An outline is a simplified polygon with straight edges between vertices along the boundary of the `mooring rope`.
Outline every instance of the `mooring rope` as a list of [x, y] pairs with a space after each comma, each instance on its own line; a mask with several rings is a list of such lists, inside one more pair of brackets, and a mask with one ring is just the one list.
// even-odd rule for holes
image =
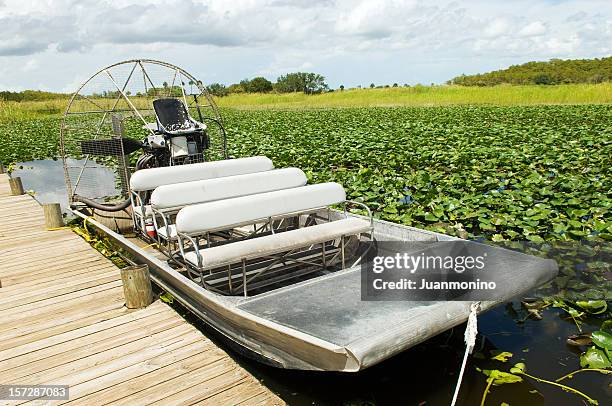
[[477, 327], [477, 313], [480, 308], [481, 302], [478, 301], [471, 304], [470, 311], [464, 335], [464, 340], [466, 345], [466, 349], [463, 360], [459, 375], [451, 405], [451, 406], [455, 406], [457, 400], [461, 385], [469, 354], [471, 354], [474, 348], [478, 332]]

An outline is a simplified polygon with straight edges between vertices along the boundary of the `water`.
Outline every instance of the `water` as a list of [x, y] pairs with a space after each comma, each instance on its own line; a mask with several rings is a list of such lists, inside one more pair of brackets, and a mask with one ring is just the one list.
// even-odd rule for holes
[[[61, 160], [37, 160], [17, 163], [11, 175], [13, 177], [20, 177], [25, 191], [35, 191], [34, 196], [37, 201], [41, 203], [59, 203], [65, 213], [69, 205], [68, 196], [65, 180], [63, 164]], [[99, 188], [100, 195], [114, 195], [118, 192], [115, 186], [115, 173], [110, 169], [91, 161], [86, 164], [90, 167], [100, 168], [95, 172], [99, 177]], [[81, 167], [86, 161], [82, 160], [68, 159], [69, 166], [76, 168]]]
[[[450, 404], [464, 352], [463, 335], [465, 325], [455, 328], [360, 373], [348, 374], [283, 370], [263, 365], [239, 355], [212, 329], [187, 313], [186, 318], [211, 337], [243, 366], [291, 405], [446, 405]], [[545, 309], [543, 321], [527, 319], [523, 324], [516, 321], [526, 318], [517, 301], [500, 306], [479, 317], [479, 336], [475, 352], [467, 364], [458, 405], [479, 405], [486, 383], [486, 377], [475, 368], [507, 370], [516, 362], [525, 362], [528, 373], [544, 379], [553, 380], [580, 368], [579, 361], [580, 349], [566, 345], [567, 337], [577, 332], [576, 326], [558, 309]], [[528, 380], [527, 382], [493, 387], [487, 398], [486, 405], [499, 405], [503, 402], [513, 405], [580, 405], [585, 404], [579, 397], [549, 385]], [[40, 202], [59, 202], [66, 208], [68, 203], [61, 161], [35, 161], [18, 164], [12, 176], [20, 176], [26, 190], [34, 190]], [[589, 372], [585, 372], [563, 382], [598, 400], [601, 405], [612, 404], [612, 376]], [[506, 363], [489, 360], [496, 351], [509, 351], [515, 355]], [[109, 169], [102, 180], [108, 185], [110, 195], [114, 192], [114, 173]], [[600, 321], [589, 319], [582, 325], [585, 332], [597, 330]]]
[[[452, 397], [464, 353], [463, 336], [464, 324], [362, 372], [354, 374], [284, 370], [266, 366], [233, 352], [222, 338], [217, 337], [219, 344], [242, 365], [290, 405], [449, 405]], [[475, 368], [508, 371], [516, 362], [525, 362], [529, 374], [552, 381], [579, 368], [579, 352], [565, 343], [567, 336], [576, 333], [575, 324], [561, 318], [562, 313], [555, 309], [545, 311], [543, 320], [528, 320], [524, 323], [518, 323], [512, 318], [509, 304], [490, 311], [479, 317], [479, 336], [474, 354], [468, 362], [457, 405], [479, 405], [486, 385], [486, 377]], [[493, 387], [487, 397], [486, 405], [499, 405], [503, 402], [513, 405], [582, 405], [581, 398], [549, 385], [529, 380], [523, 383]], [[580, 390], [599, 401], [601, 405], [612, 404], [612, 377], [592, 372], [585, 372], [563, 382]], [[506, 363], [489, 360], [498, 351], [510, 351], [515, 355]], [[189, 319], [209, 336], [215, 336], [215, 332], [196, 319]], [[597, 330], [597, 323], [586, 323], [582, 326], [586, 331]]]

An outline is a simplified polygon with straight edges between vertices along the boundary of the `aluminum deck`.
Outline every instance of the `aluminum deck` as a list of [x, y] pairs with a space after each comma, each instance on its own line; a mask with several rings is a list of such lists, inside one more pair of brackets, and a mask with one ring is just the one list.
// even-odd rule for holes
[[[157, 301], [145, 309], [132, 311], [125, 308], [119, 269], [69, 229], [45, 231], [42, 209], [29, 195], [10, 196], [7, 175], [0, 174], [0, 371], [0, 385], [11, 384], [27, 385], [40, 384], [70, 385], [70, 400], [45, 402], [43, 404], [84, 404], [144, 405], [153, 404], [183, 405], [206, 404], [277, 405], [285, 403], [235, 362], [231, 357], [164, 303]], [[0, 404], [20, 404], [25, 401], [8, 402], [0, 399]]]

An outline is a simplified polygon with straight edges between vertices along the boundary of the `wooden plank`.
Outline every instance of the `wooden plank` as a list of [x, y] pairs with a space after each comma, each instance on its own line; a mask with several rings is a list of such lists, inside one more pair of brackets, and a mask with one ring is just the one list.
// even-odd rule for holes
[[121, 282], [116, 276], [104, 277], [101, 278], [96, 275], [95, 279], [91, 279], [85, 282], [79, 281], [75, 284], [70, 285], [54, 286], [38, 290], [28, 291], [15, 295], [13, 299], [0, 299], [0, 311], [34, 304], [35, 302], [37, 306], [44, 306], [45, 303], [53, 303], [48, 301], [52, 299], [61, 300], [69, 300], [72, 298], [81, 296], [115, 287], [121, 287]]
[[[55, 272], [48, 275], [44, 275], [34, 278], [28, 278], [27, 276], [23, 276], [12, 278], [6, 278], [7, 284], [10, 284], [1, 292], [7, 294], [12, 291], [21, 291], [28, 286], [34, 286], [39, 287], [56, 285], [65, 282], [65, 280], [73, 280], [76, 278], [83, 278], [92, 274], [91, 270], [85, 267], [77, 269], [64, 268], [54, 269]], [[100, 265], [98, 271], [102, 271], [106, 274], [118, 274], [118, 270], [113, 264], [106, 264], [102, 267]]]
[[10, 379], [5, 384], [39, 385], [43, 383], [51, 385], [70, 385], [72, 399], [77, 399], [76, 393], [72, 393], [75, 386], [109, 374], [114, 372], [118, 375], [127, 375], [130, 367], [141, 363], [155, 367], [156, 363], [149, 360], [164, 356], [168, 359], [174, 359], [176, 350], [186, 354], [197, 346], [201, 349], [205, 348], [205, 343], [199, 340], [200, 336], [187, 325], [182, 324], [178, 326], [152, 336], [105, 351], [52, 368], [14, 380]]
[[[49, 369], [75, 361], [91, 355], [101, 353], [129, 343], [138, 342], [145, 338], [184, 324], [182, 320], [166, 315], [167, 317], [146, 318], [140, 321], [137, 326], [129, 324], [102, 332], [87, 337], [86, 341], [80, 340], [65, 343], [36, 352], [37, 357], [30, 362], [26, 362], [29, 354], [3, 362], [14, 366], [10, 368], [5, 365], [1, 366], [11, 379], [15, 379]], [[49, 355], [41, 358], [42, 354]]]
[[[197, 370], [204, 368], [210, 369], [219, 362], [227, 359], [226, 355], [218, 351], [211, 353], [212, 349], [191, 356], [185, 359], [120, 383], [106, 389], [95, 391], [75, 401], [75, 405], [103, 404], [120, 401], [122, 399], [137, 403], [155, 400], [154, 396], [163, 397], [165, 393], [169, 395], [181, 389], [181, 385], [185, 385], [187, 381], [192, 381], [197, 378]], [[185, 374], [189, 372], [189, 380], [185, 379]]]
[[249, 405], [254, 404], [250, 400], [262, 394], [266, 393], [265, 389], [257, 382], [245, 380], [239, 384], [196, 403], [200, 405], [234, 405], [247, 402]]
[[[90, 246], [84, 246], [80, 247], [75, 244], [71, 244], [70, 249], [70, 255], [67, 259], [66, 256], [67, 252], [56, 246], [56, 250], [52, 251], [45, 255], [43, 255], [37, 251], [26, 261], [22, 258], [15, 258], [15, 260], [11, 262], [7, 261], [2, 263], [3, 267], [2, 272], [7, 274], [21, 270], [24, 265], [27, 265], [31, 267], [41, 269], [40, 265], [48, 261], [55, 262], [72, 259], [74, 257], [101, 257], [101, 255], [92, 251]], [[32, 266], [36, 264], [38, 267]]]
[[[111, 302], [85, 308], [81, 312], [77, 311], [61, 315], [63, 318], [54, 318], [36, 323], [30, 323], [25, 326], [20, 326], [13, 329], [0, 332], [5, 339], [0, 343], [0, 351], [21, 346], [31, 342], [42, 340], [83, 325], [88, 325], [94, 320], [98, 320], [108, 313], [120, 315], [130, 310], [124, 308], [123, 304], [119, 302]], [[64, 322], [58, 322], [58, 320], [67, 320]], [[48, 325], [52, 322], [52, 326]]]
[[[79, 311], [79, 306], [86, 306], [89, 304], [115, 302], [123, 301], [123, 293], [121, 289], [114, 289], [111, 294], [104, 292], [96, 293], [87, 297], [81, 297], [67, 303], [62, 302], [44, 307], [32, 306], [29, 310], [8, 314], [4, 311], [2, 324], [11, 328], [12, 325], [34, 322], [41, 320], [48, 319], [50, 313], [60, 317], [65, 312], [69, 312], [75, 310]], [[112, 270], [109, 274], [113, 273]]]
[[[263, 386], [224, 352], [169, 307], [158, 301], [141, 310], [131, 311], [125, 308], [119, 270], [113, 263], [90, 247], [88, 243], [69, 229], [47, 231], [44, 225], [43, 210], [30, 196], [8, 196], [7, 177], [0, 174], [0, 256], [0, 313], [0, 382], [20, 384], [70, 384], [70, 404], [172, 404], [181, 403], [282, 404], [281, 400]], [[37, 401], [29, 404], [59, 404], [65, 401]], [[24, 404], [23, 400], [7, 404]]]
[[205, 379], [199, 382], [194, 382], [195, 384], [186, 390], [182, 391], [158, 401], [150, 403], [150, 405], [188, 404], [190, 405], [205, 400], [230, 389], [245, 382], [245, 377], [240, 369], [235, 366], [219, 375]]
[[117, 343], [104, 343], [108, 339], [114, 339], [118, 337], [129, 341], [134, 338], [152, 334], [152, 332], [159, 328], [166, 328], [185, 322], [181, 319], [176, 317], [174, 313], [166, 311], [157, 313], [153, 313], [141, 319], [131, 320], [126, 323], [90, 334], [84, 340], [80, 337], [34, 351], [3, 361], [0, 365], [0, 372], [9, 370], [13, 373], [16, 373], [18, 367], [29, 365], [36, 362], [42, 362], [60, 354], [68, 352], [77, 351], [82, 348], [90, 348], [94, 354], [94, 351], [102, 347], [94, 347], [97, 345], [112, 345]]
[[[8, 359], [60, 343], [74, 339], [87, 336], [95, 332], [105, 330], [112, 327], [123, 324], [131, 320], [142, 318], [148, 316], [147, 312], [129, 312], [114, 318], [105, 319], [96, 323], [89, 323], [79, 328], [69, 329], [64, 332], [44, 337], [48, 340], [43, 340], [39, 338], [18, 346], [10, 347], [8, 349], [0, 351], [0, 361]], [[150, 311], [155, 304], [146, 309]], [[157, 306], [161, 307], [162, 303]]]

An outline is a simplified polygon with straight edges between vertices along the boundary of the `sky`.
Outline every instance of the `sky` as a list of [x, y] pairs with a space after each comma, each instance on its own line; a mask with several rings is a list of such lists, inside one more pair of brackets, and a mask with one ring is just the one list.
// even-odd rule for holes
[[18, 90], [31, 89], [70, 92], [100, 68], [126, 59], [143, 58], [157, 59], [178, 65], [205, 83], [235, 83], [245, 78], [263, 76], [273, 81], [281, 74], [298, 71], [322, 73], [331, 88], [390, 84], [442, 83], [458, 75], [486, 72], [533, 60], [592, 58], [612, 56], [612, 0], [475, 0], [471, 1], [419, 0], [139, 0], [0, 0], [0, 90]]

